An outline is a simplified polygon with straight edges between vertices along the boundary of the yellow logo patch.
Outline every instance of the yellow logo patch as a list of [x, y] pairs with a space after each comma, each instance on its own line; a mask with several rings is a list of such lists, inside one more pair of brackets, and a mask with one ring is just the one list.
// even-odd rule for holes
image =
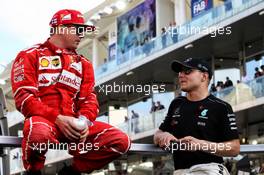
[[48, 59], [44, 58], [42, 58], [40, 62], [40, 65], [43, 67], [48, 67], [50, 63]]

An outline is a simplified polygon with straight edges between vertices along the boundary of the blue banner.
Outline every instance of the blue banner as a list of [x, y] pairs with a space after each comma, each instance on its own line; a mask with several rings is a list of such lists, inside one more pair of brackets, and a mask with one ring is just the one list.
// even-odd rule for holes
[[213, 6], [213, 4], [212, 0], [191, 0], [191, 5], [192, 17], [195, 17], [208, 10], [212, 8]]
[[121, 16], [120, 15], [117, 19], [117, 53], [125, 53], [132, 49], [142, 45], [147, 41], [149, 41], [156, 36], [156, 0], [145, 0], [145, 1], [129, 11]]

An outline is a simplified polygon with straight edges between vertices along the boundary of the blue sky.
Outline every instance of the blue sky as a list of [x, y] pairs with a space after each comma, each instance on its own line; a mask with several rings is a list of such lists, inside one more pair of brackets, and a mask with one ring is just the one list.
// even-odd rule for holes
[[106, 0], [95, 0], [55, 0], [51, 1], [45, 0], [40, 1], [32, 0], [10, 0], [8, 1], [1, 1], [0, 12], [0, 22], [1, 26], [0, 31], [0, 64], [5, 65], [15, 58], [18, 52], [23, 49], [31, 46], [38, 43], [44, 42], [49, 35], [49, 22], [51, 18], [55, 12], [61, 9], [67, 8], [74, 9], [78, 10], [84, 13], [95, 7]]

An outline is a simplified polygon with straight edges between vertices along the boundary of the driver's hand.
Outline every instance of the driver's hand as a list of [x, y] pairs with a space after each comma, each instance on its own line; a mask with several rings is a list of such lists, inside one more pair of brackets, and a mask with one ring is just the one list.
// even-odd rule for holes
[[82, 139], [84, 137], [79, 130], [74, 126], [73, 121], [74, 117], [61, 115], [57, 115], [59, 116], [57, 117], [55, 123], [63, 134], [65, 135], [65, 137], [72, 141], [79, 141], [82, 135]]

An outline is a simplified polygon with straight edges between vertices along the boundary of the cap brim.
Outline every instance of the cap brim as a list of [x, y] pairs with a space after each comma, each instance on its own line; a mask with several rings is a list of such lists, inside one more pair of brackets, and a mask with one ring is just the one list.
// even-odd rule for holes
[[173, 71], [178, 73], [182, 71], [183, 69], [184, 68], [188, 68], [186, 69], [190, 68], [188, 69], [193, 69], [193, 67], [187, 65], [179, 61], [176, 60], [171, 63], [171, 68]]

